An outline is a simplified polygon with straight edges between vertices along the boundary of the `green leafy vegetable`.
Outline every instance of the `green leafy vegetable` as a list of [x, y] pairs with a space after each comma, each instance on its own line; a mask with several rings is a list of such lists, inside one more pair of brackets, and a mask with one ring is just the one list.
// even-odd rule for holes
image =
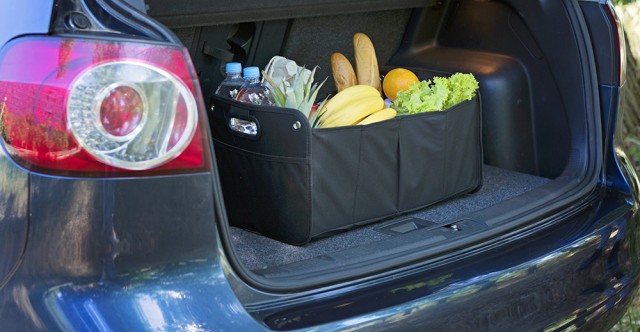
[[479, 86], [477, 81], [472, 74], [467, 74], [457, 73], [448, 78], [444, 77], [434, 77], [433, 80], [418, 82], [412, 85], [406, 90], [399, 92], [393, 106], [399, 113], [408, 114], [412, 114], [426, 112], [440, 111], [445, 110], [463, 101], [473, 99]]

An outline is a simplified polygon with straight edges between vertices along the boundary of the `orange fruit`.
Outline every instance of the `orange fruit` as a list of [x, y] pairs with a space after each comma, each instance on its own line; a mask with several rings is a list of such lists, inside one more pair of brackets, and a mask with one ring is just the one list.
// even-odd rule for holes
[[383, 81], [383, 89], [385, 96], [391, 100], [391, 101], [395, 101], [398, 92], [408, 89], [411, 85], [419, 81], [418, 77], [414, 73], [409, 70], [402, 68], [395, 68], [387, 73]]

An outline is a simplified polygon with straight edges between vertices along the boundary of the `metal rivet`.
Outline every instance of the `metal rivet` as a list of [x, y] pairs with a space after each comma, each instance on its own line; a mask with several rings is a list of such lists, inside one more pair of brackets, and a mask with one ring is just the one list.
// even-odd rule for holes
[[84, 15], [80, 13], [73, 13], [69, 15], [68, 20], [69, 25], [73, 28], [84, 30], [89, 28], [91, 27], [91, 23], [89, 19]]
[[212, 113], [215, 109], [215, 105], [212, 104], [210, 107], [210, 111], [211, 109]]
[[294, 122], [293, 127], [294, 130], [297, 130], [301, 128], [301, 123], [299, 121], [295, 121], [297, 122]]

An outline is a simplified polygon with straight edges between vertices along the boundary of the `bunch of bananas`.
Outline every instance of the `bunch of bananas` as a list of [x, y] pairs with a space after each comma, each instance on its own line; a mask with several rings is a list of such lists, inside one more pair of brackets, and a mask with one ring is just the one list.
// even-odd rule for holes
[[339, 92], [332, 98], [322, 106], [318, 112], [318, 119], [319, 127], [325, 128], [334, 127], [356, 125], [362, 125], [390, 119], [396, 116], [396, 111], [391, 108], [385, 108], [385, 103], [377, 89], [368, 85], [354, 85]]

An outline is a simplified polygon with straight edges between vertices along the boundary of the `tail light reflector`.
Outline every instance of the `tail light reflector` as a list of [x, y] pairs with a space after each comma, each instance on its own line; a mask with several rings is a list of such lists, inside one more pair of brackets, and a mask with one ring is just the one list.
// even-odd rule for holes
[[188, 55], [183, 48], [169, 45], [129, 42], [47, 37], [28, 37], [15, 40], [5, 46], [0, 55], [0, 132], [10, 155], [24, 167], [41, 172], [68, 175], [113, 176], [141, 175], [151, 173], [179, 173], [209, 170], [205, 133], [198, 119], [203, 117], [204, 110], [198, 82]]

